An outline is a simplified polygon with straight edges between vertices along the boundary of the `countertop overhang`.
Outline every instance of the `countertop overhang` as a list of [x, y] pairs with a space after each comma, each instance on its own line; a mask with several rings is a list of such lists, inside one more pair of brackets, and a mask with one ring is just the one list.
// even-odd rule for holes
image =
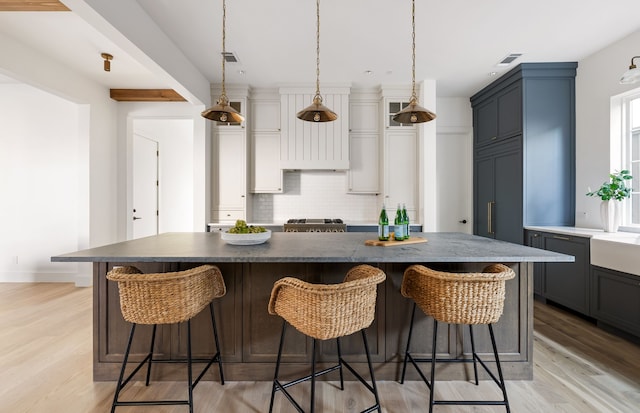
[[413, 233], [412, 236], [427, 238], [428, 242], [386, 247], [364, 246], [365, 240], [375, 238], [375, 234], [363, 232], [337, 233], [272, 233], [271, 239], [263, 244], [248, 246], [230, 245], [221, 240], [219, 233], [195, 232], [191, 233], [167, 233], [50, 257], [53, 262], [259, 262], [332, 262], [377, 263], [440, 262], [574, 262], [572, 256], [463, 233]]

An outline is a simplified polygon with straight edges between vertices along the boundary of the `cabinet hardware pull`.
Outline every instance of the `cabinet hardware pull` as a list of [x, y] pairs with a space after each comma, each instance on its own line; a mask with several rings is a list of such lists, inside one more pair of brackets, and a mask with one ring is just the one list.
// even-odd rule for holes
[[494, 206], [495, 202], [491, 201], [487, 203], [488, 209], [488, 233], [490, 234], [494, 234], [492, 222], [493, 208], [493, 204]]
[[491, 140], [495, 140], [498, 138], [495, 136], [491, 138]]
[[555, 239], [565, 240], [569, 241], [571, 239], [568, 237], [566, 237], [555, 235], [552, 237]]

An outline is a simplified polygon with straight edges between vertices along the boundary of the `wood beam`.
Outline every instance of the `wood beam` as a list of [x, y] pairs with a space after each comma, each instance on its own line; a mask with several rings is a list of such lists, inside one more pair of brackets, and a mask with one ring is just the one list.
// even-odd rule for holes
[[172, 89], [110, 89], [110, 97], [117, 101], [135, 101], [156, 102], [179, 101], [187, 101], [182, 96]]
[[0, 0], [0, 12], [5, 11], [71, 11], [64, 4], [56, 0]]

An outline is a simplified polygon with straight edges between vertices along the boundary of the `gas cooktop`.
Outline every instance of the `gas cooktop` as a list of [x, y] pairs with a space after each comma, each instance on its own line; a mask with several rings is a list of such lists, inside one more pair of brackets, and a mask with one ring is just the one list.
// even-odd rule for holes
[[346, 232], [346, 225], [342, 219], [318, 219], [300, 218], [298, 219], [289, 219], [284, 225], [284, 231], [287, 232]]
[[341, 219], [313, 219], [303, 218], [299, 218], [297, 219], [290, 219], [286, 222], [289, 224], [343, 224], [343, 220]]

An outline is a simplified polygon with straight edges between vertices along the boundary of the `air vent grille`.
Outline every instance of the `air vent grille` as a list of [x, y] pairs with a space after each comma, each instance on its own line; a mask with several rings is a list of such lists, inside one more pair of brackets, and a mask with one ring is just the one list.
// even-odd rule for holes
[[239, 61], [233, 52], [224, 52], [222, 54], [225, 60], [225, 62], [233, 63], [237, 63]]
[[512, 53], [508, 55], [497, 64], [497, 66], [507, 66], [509, 65], [515, 60], [522, 56], [522, 53]]

